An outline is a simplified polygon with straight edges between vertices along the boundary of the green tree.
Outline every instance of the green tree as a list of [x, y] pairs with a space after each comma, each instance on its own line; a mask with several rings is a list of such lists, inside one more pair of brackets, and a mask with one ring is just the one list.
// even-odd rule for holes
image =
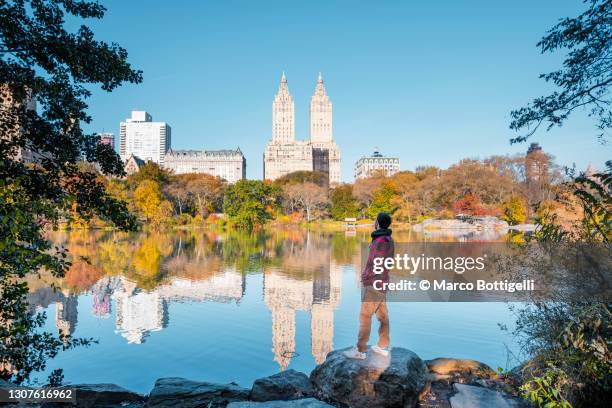
[[612, 40], [612, 3], [608, 0], [585, 0], [589, 8], [577, 17], [563, 19], [549, 31], [537, 44], [543, 54], [563, 49], [568, 51], [561, 69], [540, 75], [546, 82], [551, 82], [560, 89], [547, 96], [536, 98], [530, 105], [511, 112], [512, 119], [510, 129], [517, 131], [527, 128], [527, 132], [514, 138], [511, 142], [523, 142], [535, 133], [542, 124], [547, 123], [547, 131], [556, 126], [561, 126], [574, 110], [587, 108], [591, 117], [596, 118], [599, 137], [603, 138], [606, 130], [612, 127], [612, 113], [609, 108], [612, 101], [609, 91], [612, 80]]
[[[134, 227], [134, 220], [129, 214], [125, 204], [109, 196], [97, 175], [79, 168], [78, 163], [82, 159], [97, 163], [104, 174], [123, 175], [123, 166], [119, 157], [109, 146], [98, 143], [98, 139], [84, 133], [80, 125], [91, 121], [85, 100], [91, 94], [84, 84], [100, 85], [104, 91], [110, 91], [125, 82], [141, 82], [141, 73], [132, 69], [127, 60], [127, 52], [116, 44], [109, 44], [95, 40], [92, 30], [82, 24], [72, 33], [64, 27], [64, 21], [103, 17], [105, 8], [96, 2], [68, 0], [23, 0], [0, 3], [0, 164], [0, 378], [21, 382], [28, 379], [33, 371], [44, 370], [47, 361], [65, 347], [87, 342], [68, 338], [60, 339], [42, 329], [45, 315], [28, 313], [25, 297], [29, 289], [20, 279], [31, 273], [45, 270], [61, 277], [67, 269], [66, 253], [52, 246], [44, 236], [45, 228], [56, 224], [76, 202], [80, 215], [87, 217], [95, 215], [125, 229]], [[52, 377], [54, 383], [60, 379], [56, 372]], [[38, 109], [31, 107], [35, 98]]]
[[262, 225], [268, 220], [272, 219], [272, 211], [278, 203], [278, 190], [271, 185], [261, 181], [255, 180], [241, 180], [226, 189], [224, 197], [223, 210], [233, 224], [241, 228], [251, 228]]
[[358, 205], [356, 200], [353, 196], [353, 186], [349, 184], [343, 184], [333, 189], [331, 193], [331, 215], [334, 220], [343, 220], [348, 217], [357, 217], [358, 213]]

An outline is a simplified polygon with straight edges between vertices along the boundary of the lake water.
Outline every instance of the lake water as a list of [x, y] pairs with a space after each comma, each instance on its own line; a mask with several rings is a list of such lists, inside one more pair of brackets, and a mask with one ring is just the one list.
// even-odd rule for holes
[[[332, 350], [356, 344], [360, 298], [359, 278], [361, 243], [369, 240], [368, 232], [333, 233], [298, 230], [276, 230], [255, 234], [237, 232], [221, 233], [200, 230], [187, 232], [130, 234], [80, 231], [53, 235], [53, 239], [69, 248], [74, 265], [61, 281], [44, 275], [39, 279], [29, 281], [31, 292], [29, 300], [33, 308], [47, 311], [47, 330], [94, 338], [99, 343], [60, 353], [37, 378], [42, 380], [55, 368], [63, 368], [66, 382], [111, 382], [141, 392], [148, 392], [158, 377], [179, 376], [201, 381], [232, 382], [249, 388], [254, 379], [291, 368], [308, 373]], [[495, 368], [507, 366], [507, 349], [515, 350], [513, 339], [498, 327], [498, 323], [512, 325], [513, 317], [505, 303], [394, 303], [389, 304], [392, 345], [409, 348], [425, 359], [448, 356], [481, 360]], [[503, 240], [495, 235], [456, 238], [438, 234], [434, 237], [398, 232], [393, 234], [397, 241]], [[377, 341], [375, 328], [370, 343]]]

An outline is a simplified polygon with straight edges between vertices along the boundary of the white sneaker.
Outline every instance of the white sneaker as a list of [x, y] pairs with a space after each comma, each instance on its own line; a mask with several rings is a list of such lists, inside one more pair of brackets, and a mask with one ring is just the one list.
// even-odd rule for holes
[[371, 349], [373, 351], [382, 355], [386, 357], [389, 356], [390, 352], [390, 347], [386, 349], [382, 348], [376, 344], [377, 345], [372, 346]]
[[344, 351], [343, 353], [345, 357], [353, 359], [359, 359], [361, 360], [366, 359], [366, 353], [362, 352], [361, 352], [356, 348], [358, 347], [354, 347], [349, 350]]

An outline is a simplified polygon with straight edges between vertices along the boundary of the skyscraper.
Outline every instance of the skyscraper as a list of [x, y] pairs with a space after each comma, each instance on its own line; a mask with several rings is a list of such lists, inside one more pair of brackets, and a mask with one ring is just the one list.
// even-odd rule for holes
[[319, 171], [329, 174], [329, 181], [331, 185], [340, 183], [341, 178], [340, 159], [340, 152], [338, 147], [333, 140], [332, 121], [332, 104], [327, 94], [321, 73], [319, 73], [315, 91], [311, 98], [310, 111], [310, 139], [313, 149], [313, 171]]
[[332, 139], [332, 104], [326, 93], [321, 74], [320, 74], [315, 88], [315, 92], [311, 99], [310, 114], [310, 140], [295, 140], [295, 110], [294, 101], [289, 91], [286, 77], [283, 72], [278, 92], [274, 99], [272, 109], [272, 140], [267, 144], [264, 154], [264, 179], [274, 180], [287, 174], [298, 171], [319, 171], [329, 174], [329, 183], [334, 184], [340, 183], [340, 155], [338, 147]]
[[124, 161], [133, 155], [144, 161], [152, 161], [158, 164], [163, 165], [166, 152], [171, 148], [171, 128], [166, 122], [153, 122], [150, 114], [144, 111], [132, 111], [132, 116], [120, 124], [120, 156]]
[[283, 72], [278, 92], [273, 102], [273, 118], [272, 141], [281, 144], [289, 144], [295, 142], [295, 107], [293, 97], [290, 95], [285, 74]]
[[266, 147], [264, 154], [264, 179], [274, 180], [287, 174], [297, 171], [313, 171], [313, 165], [312, 146], [306, 141], [295, 140], [295, 110], [293, 98], [289, 92], [287, 81], [285, 74], [283, 73], [281, 79], [281, 83], [272, 105], [272, 139]]

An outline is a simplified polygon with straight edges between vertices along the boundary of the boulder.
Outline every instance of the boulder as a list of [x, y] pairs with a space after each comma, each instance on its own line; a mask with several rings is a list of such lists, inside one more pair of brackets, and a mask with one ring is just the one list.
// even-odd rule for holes
[[[136, 393], [114, 384], [75, 384], [65, 385], [60, 388], [75, 389], [75, 396], [76, 404], [68, 404], [70, 406], [82, 408], [90, 408], [94, 407], [107, 408], [141, 408], [144, 404], [145, 398], [143, 395]], [[18, 407], [27, 406], [28, 408], [45, 407], [67, 406], [66, 403], [55, 403], [33, 404], [19, 403], [17, 404], [7, 405], [7, 407]], [[0, 389], [13, 388], [28, 388], [21, 386], [17, 386], [11, 383], [0, 380]]]
[[481, 387], [456, 383], [452, 386], [456, 393], [450, 398], [450, 404], [452, 408], [516, 408], [529, 407], [523, 400], [510, 397], [498, 391]]
[[374, 408], [381, 407], [414, 407], [428, 382], [428, 373], [426, 365], [414, 352], [403, 348], [393, 348], [389, 356], [385, 357], [370, 350], [365, 360], [347, 359], [342, 352], [348, 349], [337, 350], [329, 354], [324, 363], [316, 367], [311, 374], [311, 381], [314, 387], [316, 396], [320, 399], [345, 406]]
[[309, 378], [306, 374], [290, 369], [270, 376], [258, 379], [254, 382], [250, 395], [250, 399], [254, 401], [291, 400], [313, 396], [313, 388]]
[[296, 400], [284, 401], [280, 400], [263, 402], [254, 402], [250, 401], [242, 402], [234, 402], [229, 404], [226, 408], [333, 408], [333, 406], [313, 398], [305, 398]]
[[146, 406], [151, 408], [178, 407], [186, 408], [205, 407], [215, 408], [220, 407], [225, 407], [231, 402], [236, 402], [248, 400], [249, 396], [249, 390], [238, 386], [234, 383], [226, 384], [220, 384], [205, 382], [198, 382], [176, 377], [162, 378], [157, 380], [154, 387], [149, 396]]
[[487, 365], [476, 360], [447, 358], [437, 358], [435, 359], [426, 361], [426, 364], [430, 372], [443, 376], [455, 374], [467, 374], [487, 378], [495, 377], [496, 373]]
[[112, 408], [126, 406], [142, 406], [145, 399], [143, 395], [136, 393], [114, 384], [106, 384], [86, 384], [64, 385], [65, 388], [75, 389], [76, 393], [76, 406], [80, 408]]

